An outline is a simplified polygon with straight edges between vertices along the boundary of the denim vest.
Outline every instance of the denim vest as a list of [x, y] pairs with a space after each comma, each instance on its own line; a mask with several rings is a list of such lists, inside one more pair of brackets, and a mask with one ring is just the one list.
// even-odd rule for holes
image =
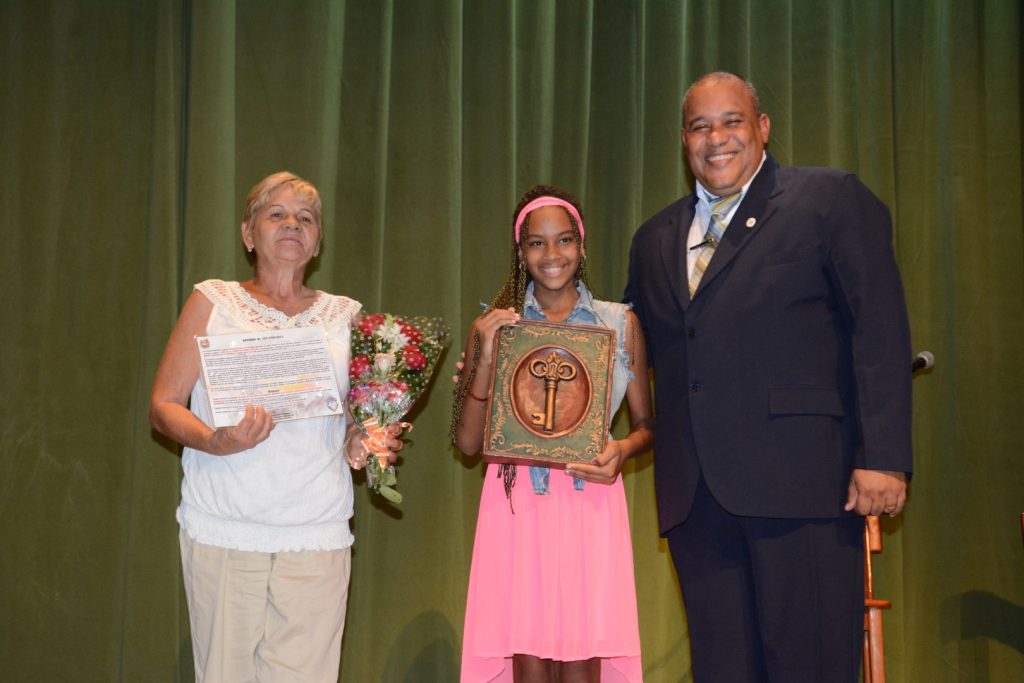
[[[616, 351], [613, 369], [609, 417], [615, 414], [625, 394], [628, 383], [633, 379], [634, 374], [630, 369], [630, 361], [625, 344], [626, 313], [630, 306], [619, 303], [596, 300], [590, 291], [582, 282], [578, 282], [576, 287], [580, 297], [564, 323], [607, 327], [614, 330], [616, 335]], [[527, 288], [524, 299], [523, 318], [529, 320], [545, 320], [546, 318], [534, 295], [534, 283], [530, 282]], [[550, 469], [546, 467], [530, 466], [530, 478], [535, 494], [544, 495], [548, 493]], [[582, 491], [585, 483], [582, 479], [574, 478], [574, 488]]]

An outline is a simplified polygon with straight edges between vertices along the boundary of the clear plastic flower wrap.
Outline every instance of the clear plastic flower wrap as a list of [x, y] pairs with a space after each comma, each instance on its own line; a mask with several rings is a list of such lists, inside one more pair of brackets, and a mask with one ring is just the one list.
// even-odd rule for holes
[[352, 329], [350, 374], [349, 408], [366, 435], [362, 443], [372, 453], [366, 464], [367, 484], [371, 489], [395, 504], [402, 502], [402, 496], [394, 487], [397, 480], [395, 468], [388, 460], [389, 453], [383, 428], [400, 422], [426, 388], [437, 362], [448, 340], [450, 328], [439, 318], [417, 317], [399, 317], [391, 314], [375, 313], [363, 315]]

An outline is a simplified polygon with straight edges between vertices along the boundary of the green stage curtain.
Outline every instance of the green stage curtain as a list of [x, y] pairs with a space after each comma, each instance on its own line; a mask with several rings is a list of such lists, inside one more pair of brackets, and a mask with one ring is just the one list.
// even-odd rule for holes
[[[690, 81], [710, 69], [736, 70], [754, 80], [772, 124], [770, 151], [786, 164], [839, 166], [853, 170], [892, 208], [915, 346], [936, 352], [938, 367], [915, 380], [915, 473], [906, 514], [883, 522], [884, 552], [875, 559], [876, 595], [894, 601], [886, 617], [887, 674], [893, 682], [1024, 680], [1023, 466], [1024, 212], [1022, 205], [1022, 12], [1019, 0], [734, 0], [730, 1], [608, 0], [9, 0], [0, 23], [0, 281], [4, 282], [0, 360], [0, 679], [14, 681], [192, 681], [192, 660], [177, 548], [178, 451], [148, 427], [148, 394], [164, 343], [193, 282], [250, 277], [237, 230], [246, 189], [273, 170], [289, 169], [312, 180], [323, 192], [325, 239], [308, 284], [359, 299], [368, 309], [445, 316], [455, 333], [431, 394], [414, 412], [416, 427], [398, 472], [405, 503], [397, 509], [368, 494], [357, 476], [354, 562], [341, 676], [344, 681], [456, 681], [465, 595], [482, 473], [478, 460], [456, 454], [448, 440], [451, 369], [471, 321], [502, 284], [510, 261], [510, 226], [515, 198], [536, 181], [561, 184], [581, 198], [586, 213], [590, 280], [604, 299], [622, 295], [630, 238], [643, 219], [690, 189], [678, 136], [681, 95]], [[666, 546], [657, 536], [650, 455], [627, 466], [646, 681], [691, 681], [684, 609]]]

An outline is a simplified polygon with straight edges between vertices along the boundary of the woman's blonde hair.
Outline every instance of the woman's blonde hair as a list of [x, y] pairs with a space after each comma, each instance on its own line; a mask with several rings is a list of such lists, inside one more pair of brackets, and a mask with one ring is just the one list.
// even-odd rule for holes
[[281, 171], [268, 176], [252, 187], [249, 191], [242, 219], [242, 223], [249, 224], [252, 219], [262, 208], [266, 206], [272, 193], [283, 186], [290, 186], [295, 192], [312, 206], [317, 224], [322, 228], [322, 213], [321, 202], [318, 190], [313, 184], [298, 176], [288, 171]]

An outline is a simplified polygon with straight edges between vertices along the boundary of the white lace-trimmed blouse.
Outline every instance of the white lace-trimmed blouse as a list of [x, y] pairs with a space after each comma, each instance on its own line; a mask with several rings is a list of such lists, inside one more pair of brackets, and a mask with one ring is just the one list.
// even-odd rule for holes
[[[192, 448], [183, 449], [182, 499], [176, 515], [183, 531], [200, 543], [235, 549], [266, 552], [343, 549], [354, 541], [348, 522], [354, 512], [351, 473], [340, 454], [346, 425], [344, 416], [328, 416], [278, 422], [268, 438], [252, 449], [228, 456], [214, 456]], [[300, 327], [321, 326], [326, 330], [329, 349], [341, 393], [347, 396], [350, 353], [350, 323], [362, 305], [351, 299], [322, 292], [308, 309], [292, 317], [258, 302], [237, 282], [208, 280], [194, 286], [214, 304], [205, 333], [211, 335]], [[212, 425], [212, 412], [202, 374], [191, 392], [190, 410], [207, 424]]]

